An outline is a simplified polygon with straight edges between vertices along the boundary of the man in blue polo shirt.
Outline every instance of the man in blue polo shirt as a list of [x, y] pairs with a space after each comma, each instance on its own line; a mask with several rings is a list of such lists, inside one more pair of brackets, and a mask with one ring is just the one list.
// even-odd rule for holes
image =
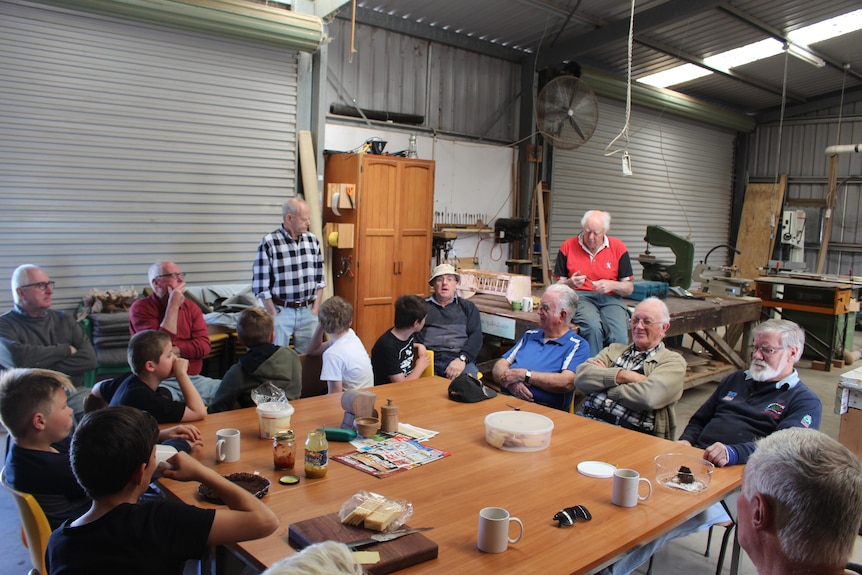
[[570, 323], [578, 307], [578, 295], [570, 288], [562, 284], [556, 284], [547, 288], [541, 299], [538, 310], [540, 329], [526, 331], [517, 344], [494, 365], [493, 376], [504, 392], [520, 398], [566, 411], [571, 403], [575, 385], [575, 368], [590, 357], [589, 344], [573, 331]]

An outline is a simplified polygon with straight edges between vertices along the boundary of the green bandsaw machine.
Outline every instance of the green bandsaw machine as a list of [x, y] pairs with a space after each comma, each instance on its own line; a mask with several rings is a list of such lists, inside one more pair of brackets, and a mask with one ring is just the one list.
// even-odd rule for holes
[[[646, 234], [644, 239], [647, 243], [646, 252], [637, 257], [643, 268], [643, 279], [647, 280], [664, 282], [671, 286], [677, 286], [687, 289], [691, 286], [695, 247], [694, 244], [660, 226], [650, 224], [646, 229]], [[675, 256], [675, 262], [658, 261], [649, 251], [650, 245], [660, 247], [669, 247]]]

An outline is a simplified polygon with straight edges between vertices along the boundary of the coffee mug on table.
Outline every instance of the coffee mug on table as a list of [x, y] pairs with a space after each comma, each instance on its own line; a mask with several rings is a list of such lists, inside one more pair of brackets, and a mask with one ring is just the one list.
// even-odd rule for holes
[[240, 431], [232, 428], [225, 428], [217, 431], [216, 438], [216, 459], [220, 462], [234, 462], [240, 460]]
[[[641, 477], [637, 471], [630, 469], [617, 469], [614, 473], [613, 481], [612, 502], [613, 504], [624, 507], [635, 507], [639, 501], [645, 501], [651, 496], [652, 488], [651, 482], [647, 479]], [[645, 496], [638, 494], [641, 481], [647, 484], [648, 490]]]
[[[521, 540], [524, 532], [524, 525], [518, 517], [510, 517], [509, 511], [498, 507], [486, 507], [481, 510], [479, 516], [478, 538], [477, 547], [482, 551], [489, 553], [501, 553], [505, 551], [510, 543], [516, 543]], [[509, 538], [509, 527], [512, 522], [519, 524], [519, 532], [516, 538]]]
[[529, 296], [522, 297], [522, 311], [527, 312], [532, 312], [534, 307], [533, 297]]

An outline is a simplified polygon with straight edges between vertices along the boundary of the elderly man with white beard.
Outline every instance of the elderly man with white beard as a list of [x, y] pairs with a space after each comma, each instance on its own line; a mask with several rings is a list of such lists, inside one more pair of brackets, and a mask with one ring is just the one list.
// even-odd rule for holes
[[[752, 359], [749, 369], [733, 373], [721, 381], [713, 394], [692, 417], [677, 442], [704, 449], [703, 458], [720, 467], [745, 463], [754, 451], [756, 440], [782, 429], [797, 427], [819, 429], [821, 419], [822, 405], [818, 397], [800, 381], [795, 365], [801, 357], [804, 345], [804, 331], [792, 321], [772, 319], [759, 324], [752, 331]], [[728, 524], [730, 518], [720, 503], [715, 505], [653, 541], [630, 551], [601, 573], [618, 575], [630, 573], [646, 560], [667, 541], [703, 530], [715, 524]], [[731, 508], [736, 507], [734, 499], [728, 502]]]

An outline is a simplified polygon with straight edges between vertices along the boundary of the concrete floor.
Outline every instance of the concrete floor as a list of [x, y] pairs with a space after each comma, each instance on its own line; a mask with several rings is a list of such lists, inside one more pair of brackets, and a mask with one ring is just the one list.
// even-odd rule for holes
[[[653, 571], [657, 575], [685, 575], [714, 573], [723, 529], [718, 528], [715, 532], [712, 543], [710, 557], [706, 558], [702, 555], [706, 545], [706, 532], [679, 539], [668, 544], [656, 554]], [[29, 554], [21, 543], [17, 510], [11, 497], [5, 490], [0, 489], [0, 555], [5, 558], [0, 564], [0, 575], [24, 574], [30, 567]], [[835, 396], [838, 379], [841, 373], [862, 365], [859, 361], [853, 366], [825, 372], [810, 369], [810, 361], [803, 359], [798, 366], [801, 378], [820, 398], [824, 405], [821, 430], [834, 438], [838, 437], [840, 416], [834, 413]], [[717, 384], [709, 383], [687, 390], [676, 407], [677, 419], [680, 424], [680, 433], [691, 416], [714, 390]], [[748, 558], [743, 554], [740, 575], [756, 575], [756, 571]], [[858, 539], [852, 560], [857, 563], [862, 563], [862, 546]], [[729, 573], [730, 550], [728, 550], [723, 572]], [[856, 332], [857, 348], [862, 347], [862, 332]], [[0, 445], [6, 445], [5, 431], [0, 428]], [[647, 573], [645, 564], [636, 573]]]

